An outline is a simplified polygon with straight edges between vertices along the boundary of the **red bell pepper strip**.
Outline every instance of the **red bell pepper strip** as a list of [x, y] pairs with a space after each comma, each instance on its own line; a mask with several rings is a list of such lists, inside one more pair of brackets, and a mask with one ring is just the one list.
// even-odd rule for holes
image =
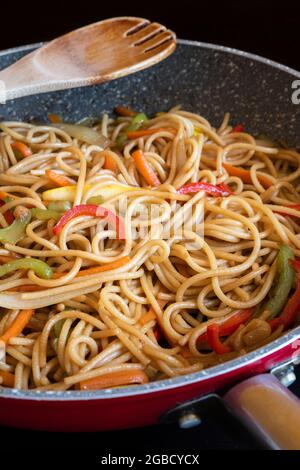
[[[292, 215], [287, 213], [283, 211], [273, 211], [278, 214], [279, 214], [293, 218], [298, 218], [298, 216]], [[300, 204], [291, 204], [293, 205], [288, 205], [285, 207], [289, 208], [294, 209], [298, 211], [300, 211]]]
[[70, 209], [64, 213], [58, 222], [53, 228], [53, 232], [55, 235], [59, 235], [66, 224], [71, 220], [76, 217], [80, 216], [85, 215], [107, 219], [107, 222], [111, 224], [115, 227], [117, 234], [118, 239], [125, 239], [125, 228], [122, 220], [118, 216], [108, 209], [103, 207], [99, 205], [89, 204], [81, 204], [83, 205], [78, 205]]
[[299, 273], [300, 271], [300, 260], [298, 259], [292, 259], [291, 258], [290, 263], [293, 267], [296, 272]]
[[[3, 215], [7, 223], [10, 225], [12, 224], [14, 220], [15, 220], [12, 212], [8, 210], [9, 211], [6, 211]], [[0, 200], [0, 207], [2, 207], [5, 203], [4, 201]]]
[[298, 313], [300, 312], [300, 273], [298, 272], [296, 276], [296, 283], [297, 287], [292, 297], [290, 298], [285, 307], [282, 314], [280, 316], [269, 321], [272, 331], [276, 330], [281, 324], [286, 329], [291, 326], [294, 322]]
[[[253, 308], [245, 309], [238, 311], [232, 316], [227, 320], [225, 320], [223, 324], [218, 325], [219, 327], [219, 335], [224, 337], [233, 334], [237, 330], [239, 326], [246, 323], [250, 318], [253, 314], [255, 310], [254, 306]], [[207, 333], [203, 333], [197, 340], [197, 344], [207, 341]]]
[[208, 343], [212, 350], [217, 354], [223, 354], [227, 353], [231, 351], [231, 347], [222, 343], [220, 340], [220, 328], [218, 324], [212, 324], [207, 327], [207, 337]]
[[180, 194], [185, 194], [196, 193], [200, 191], [205, 191], [209, 196], [220, 197], [225, 197], [233, 194], [233, 193], [229, 186], [224, 183], [219, 183], [221, 184], [215, 185], [210, 183], [202, 182], [194, 182], [196, 183], [191, 183], [184, 185], [176, 191]]
[[241, 124], [236, 125], [234, 128], [233, 126], [232, 133], [234, 133], [244, 132], [244, 130], [245, 130], [243, 125]]

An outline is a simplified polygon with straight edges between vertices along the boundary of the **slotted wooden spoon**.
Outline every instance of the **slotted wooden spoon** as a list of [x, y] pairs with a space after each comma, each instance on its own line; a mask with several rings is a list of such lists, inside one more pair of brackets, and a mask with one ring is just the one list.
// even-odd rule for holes
[[88, 85], [108, 81], [137, 71], [148, 67], [164, 59], [174, 51], [176, 46], [176, 35], [159, 23], [152, 23], [144, 18], [126, 17], [119, 17], [98, 22], [73, 31], [54, 40], [24, 57], [0, 72], [0, 78], [4, 83], [7, 100], [33, 94], [56, 90]]

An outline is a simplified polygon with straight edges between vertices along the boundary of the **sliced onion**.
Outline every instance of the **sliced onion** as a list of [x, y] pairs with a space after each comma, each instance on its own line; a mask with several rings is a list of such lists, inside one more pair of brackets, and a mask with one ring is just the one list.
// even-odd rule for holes
[[[22, 297], [22, 293], [0, 293], [0, 306], [5, 308], [12, 309], [34, 309], [46, 307], [63, 302], [69, 300], [75, 296], [74, 290], [73, 291], [65, 292], [56, 295], [39, 298], [35, 299], [25, 299]], [[76, 290], [76, 296], [87, 294], [95, 291], [95, 285], [84, 287]]]
[[110, 142], [108, 138], [107, 138], [101, 133], [91, 128], [86, 126], [73, 124], [63, 123], [56, 123], [54, 126], [64, 131], [72, 137], [92, 145], [96, 145], [104, 149], [109, 146]]

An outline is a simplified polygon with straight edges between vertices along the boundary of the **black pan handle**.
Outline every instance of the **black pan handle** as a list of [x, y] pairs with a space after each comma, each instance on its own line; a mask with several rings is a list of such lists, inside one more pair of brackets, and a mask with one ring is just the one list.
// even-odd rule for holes
[[300, 450], [300, 400], [290, 391], [284, 386], [280, 382], [276, 377], [271, 374], [261, 374], [246, 380], [233, 387], [223, 398], [227, 404], [231, 412], [243, 422], [247, 428], [260, 438], [270, 449], [279, 450]]

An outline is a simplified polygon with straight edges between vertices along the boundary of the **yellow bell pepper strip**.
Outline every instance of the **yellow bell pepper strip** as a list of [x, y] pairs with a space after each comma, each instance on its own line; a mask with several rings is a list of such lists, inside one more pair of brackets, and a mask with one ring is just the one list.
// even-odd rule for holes
[[50, 202], [48, 205], [48, 209], [52, 211], [60, 212], [64, 212], [70, 209], [71, 207], [71, 205], [69, 201], [59, 201], [57, 202]]
[[280, 316], [269, 321], [272, 331], [276, 330], [279, 326], [283, 325], [284, 330], [291, 326], [295, 322], [296, 318], [300, 311], [300, 262], [297, 260], [291, 260], [290, 262], [296, 272], [296, 289], [294, 293], [290, 298], [287, 303], [281, 315]]
[[45, 209], [36, 208], [32, 208], [31, 211], [32, 216], [39, 220], [46, 220], [53, 219], [56, 221], [61, 217], [61, 213], [57, 211], [54, 211], [49, 209], [43, 210]]
[[84, 215], [102, 218], [107, 220], [107, 222], [113, 225], [117, 234], [117, 239], [125, 239], [125, 228], [122, 220], [118, 216], [108, 209], [98, 205], [90, 204], [82, 204], [73, 207], [65, 213], [62, 216], [58, 222], [53, 228], [53, 232], [55, 235], [59, 235], [66, 224], [71, 220], [77, 217]]
[[39, 276], [44, 279], [50, 279], [53, 274], [52, 268], [48, 264], [41, 260], [33, 258], [20, 258], [22, 259], [17, 259], [4, 264], [0, 266], [0, 277], [1, 277], [9, 273], [20, 269], [29, 270], [33, 270]]
[[142, 150], [135, 150], [137, 151], [133, 152], [132, 156], [134, 160], [138, 171], [148, 184], [155, 187], [160, 185], [161, 183], [156, 173], [152, 168], [148, 162]]
[[286, 245], [282, 245], [278, 253], [277, 258], [277, 267], [279, 275], [277, 283], [275, 289], [266, 305], [264, 306], [264, 310], [268, 310], [270, 313], [269, 319], [276, 317], [283, 309], [287, 301], [290, 292], [294, 284], [295, 276], [295, 271], [290, 264], [290, 260], [294, 260], [294, 254], [291, 248]]
[[[76, 191], [76, 187], [77, 186], [73, 185], [52, 189], [43, 192], [42, 197], [44, 201], [49, 201], [53, 202], [62, 201], [66, 201], [73, 202], [75, 199]], [[94, 197], [98, 196], [103, 198], [100, 203], [104, 202], [109, 198], [124, 192], [142, 190], [140, 188], [119, 183], [111, 183], [103, 186], [94, 192]], [[94, 186], [86, 184], [83, 190], [83, 196]]]
[[32, 152], [30, 148], [24, 143], [20, 141], [16, 141], [11, 144], [12, 149], [17, 151], [19, 156], [20, 155], [23, 159], [23, 157], [28, 157], [32, 155]]
[[31, 214], [29, 210], [22, 216], [14, 220], [12, 224], [7, 227], [0, 229], [0, 243], [16, 243], [22, 239], [25, 235], [25, 230], [31, 219]]
[[223, 354], [227, 353], [231, 351], [231, 347], [228, 345], [223, 344], [220, 339], [220, 328], [218, 324], [210, 324], [207, 328], [207, 340], [209, 345], [213, 351], [217, 354]]
[[233, 194], [233, 193], [229, 186], [224, 183], [222, 183], [215, 185], [210, 183], [202, 182], [197, 182], [193, 183], [190, 183], [183, 186], [176, 191], [181, 194], [187, 194], [196, 193], [200, 191], [203, 191], [210, 196], [219, 197], [225, 197]]

